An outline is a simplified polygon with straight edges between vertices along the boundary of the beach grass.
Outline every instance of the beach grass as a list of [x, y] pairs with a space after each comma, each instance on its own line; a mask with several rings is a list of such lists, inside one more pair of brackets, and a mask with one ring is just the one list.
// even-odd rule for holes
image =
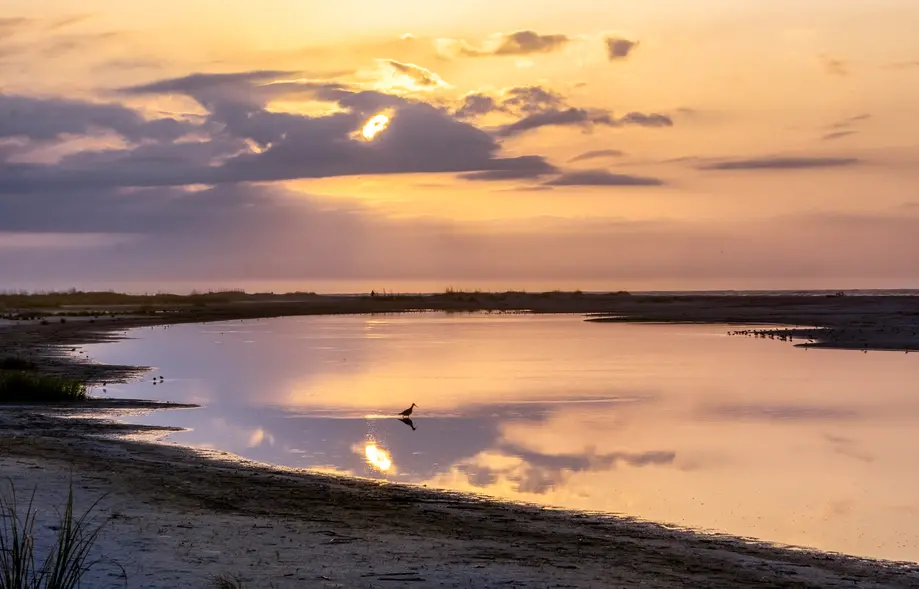
[[244, 585], [239, 577], [235, 575], [225, 574], [220, 574], [213, 577], [211, 581], [213, 589], [244, 589]]
[[104, 525], [96, 522], [91, 516], [104, 496], [97, 500], [80, 517], [75, 517], [73, 486], [69, 488], [67, 501], [57, 526], [50, 528], [57, 531], [55, 542], [43, 560], [37, 560], [35, 552], [35, 539], [37, 510], [34, 504], [35, 490], [23, 509], [16, 495], [14, 484], [10, 481], [9, 490], [0, 494], [0, 573], [0, 589], [77, 589], [86, 572], [103, 561], [90, 559], [90, 553]]
[[32, 371], [37, 369], [38, 367], [36, 363], [29, 360], [17, 357], [5, 357], [0, 359], [0, 370]]
[[0, 370], [0, 403], [38, 403], [79, 402], [87, 399], [87, 388], [85, 383], [79, 380], [52, 375], [44, 375], [24, 370]]

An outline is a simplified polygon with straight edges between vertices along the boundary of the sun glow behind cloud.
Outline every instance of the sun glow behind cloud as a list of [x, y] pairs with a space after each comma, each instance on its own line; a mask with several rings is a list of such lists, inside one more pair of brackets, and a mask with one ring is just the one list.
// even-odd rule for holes
[[387, 114], [380, 113], [370, 118], [361, 130], [361, 134], [367, 141], [371, 141], [380, 133], [386, 129], [390, 122], [390, 118]]

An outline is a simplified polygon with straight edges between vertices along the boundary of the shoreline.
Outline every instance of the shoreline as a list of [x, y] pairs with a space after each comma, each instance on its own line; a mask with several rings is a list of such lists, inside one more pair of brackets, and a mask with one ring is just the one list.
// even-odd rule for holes
[[[550, 586], [589, 587], [627, 586], [678, 587], [919, 586], [919, 564], [868, 559], [690, 530], [628, 518], [542, 508], [415, 486], [344, 477], [236, 460], [148, 439], [171, 429], [119, 423], [118, 412], [192, 407], [151, 401], [95, 399], [70, 406], [0, 406], [0, 467], [26, 486], [43, 483], [45, 473], [70, 471], [85, 489], [103, 488], [136, 511], [138, 520], [175, 519], [192, 523], [161, 525], [182, 532], [185, 543], [208, 544], [222, 529], [233, 530], [241, 540], [235, 558], [204, 563], [211, 574], [239, 574], [252, 586], [300, 587], [305, 579], [327, 586], [368, 587], [379, 581], [466, 586]], [[691, 297], [687, 299], [570, 295], [553, 302], [531, 294], [531, 308], [478, 308], [460, 310], [596, 314], [585, 319], [594, 322], [683, 322], [717, 324], [817, 326], [763, 329], [741, 335], [783, 338], [826, 337], [803, 346], [863, 349], [866, 339], [872, 346], [917, 345], [913, 321], [919, 321], [919, 299], [841, 301], [811, 297], [770, 297], [725, 307], [723, 297]], [[398, 310], [352, 301], [341, 306], [302, 304], [232, 306], [80, 321], [0, 327], [0, 358], [15, 352], [38, 361], [40, 371], [98, 382], [125, 380], [143, 371], [144, 367], [96, 365], [66, 352], [66, 347], [120, 339], [126, 329], [178, 323], [238, 320], [308, 314], [379, 313], [453, 309], [406, 308]], [[245, 532], [284, 521], [286, 530], [307, 544], [323, 537], [314, 566], [323, 573], [293, 574], [282, 567], [260, 574], [265, 548]], [[393, 560], [411, 560], [410, 576], [382, 576], [375, 572]], [[375, 553], [354, 555], [353, 546], [376, 542]], [[271, 545], [282, 545], [283, 536], [269, 538]], [[136, 526], [123, 533], [138, 533]]]
[[[370, 587], [381, 578], [380, 568], [409, 570], [430, 587], [451, 579], [449, 586], [509, 586], [495, 581], [512, 573], [513, 586], [625, 587], [640, 584], [651, 587], [817, 587], [840, 586], [906, 587], [919, 585], [919, 564], [869, 559], [669, 526], [628, 517], [552, 509], [415, 486], [272, 466], [233, 458], [230, 454], [207, 452], [125, 436], [131, 433], [155, 433], [158, 428], [132, 426], [66, 414], [77, 409], [53, 408], [41, 415], [28, 408], [14, 409], [0, 409], [0, 466], [28, 491], [36, 484], [46, 493], [48, 472], [71, 473], [83, 501], [92, 500], [92, 490], [112, 493], [105, 503], [115, 514], [128, 509], [132, 519], [180, 521], [171, 528], [186, 529], [184, 543], [196, 543], [196, 550], [221, 553], [240, 552], [248, 555], [206, 562], [209, 574], [238, 574], [255, 587], [296, 587], [294, 580], [328, 580], [329, 586]], [[264, 544], [279, 545], [288, 536], [321, 543], [324, 553], [310, 562], [317, 572], [288, 578], [289, 570], [279, 567], [266, 577], [259, 562], [275, 555]], [[271, 525], [285, 521], [278, 534], [259, 543], [247, 534]], [[372, 559], [355, 561], [354, 544], [375, 544]], [[119, 537], [131, 533], [119, 519]], [[129, 582], [136, 587], [135, 571], [129, 570]], [[36, 427], [46, 433], [35, 437]]]
[[666, 295], [558, 293], [452, 293], [435, 295], [356, 297], [315, 295], [299, 299], [262, 300], [208, 304], [198, 306], [183, 304], [95, 307], [19, 310], [23, 315], [49, 313], [52, 320], [15, 322], [0, 327], [0, 357], [24, 357], [37, 362], [41, 371], [84, 380], [91, 384], [128, 379], [146, 370], [144, 366], [115, 366], [90, 363], [66, 354], [66, 348], [121, 339], [121, 332], [140, 327], [313, 315], [354, 314], [380, 314], [431, 311], [454, 313], [494, 312], [583, 315], [586, 321], [598, 324], [620, 322], [649, 323], [688, 323], [774, 327], [736, 334], [796, 341], [799, 347], [877, 351], [919, 352], [919, 296], [877, 295], [847, 297], [799, 295], [734, 296], [730, 295]]

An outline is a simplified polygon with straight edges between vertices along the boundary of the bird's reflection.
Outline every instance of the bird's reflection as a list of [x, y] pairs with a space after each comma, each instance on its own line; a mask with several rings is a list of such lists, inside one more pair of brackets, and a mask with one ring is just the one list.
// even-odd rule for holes
[[411, 418], [407, 417], [403, 417], [398, 420], [407, 425], [410, 426], [413, 431], [417, 429], [416, 428]]

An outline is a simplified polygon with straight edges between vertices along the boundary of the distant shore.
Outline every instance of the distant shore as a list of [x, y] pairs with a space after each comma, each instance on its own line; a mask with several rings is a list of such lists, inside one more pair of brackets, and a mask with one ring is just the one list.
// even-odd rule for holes
[[449, 292], [432, 295], [335, 296], [300, 293], [285, 295], [247, 295], [240, 293], [213, 293], [208, 295], [136, 297], [111, 293], [16, 297], [0, 294], [0, 316], [7, 317], [0, 329], [0, 357], [25, 357], [38, 363], [43, 371], [83, 379], [93, 383], [130, 378], [139, 367], [92, 364], [68, 353], [68, 347], [116, 339], [127, 329], [149, 326], [309, 315], [399, 313], [418, 311], [467, 312], [517, 312], [581, 314], [591, 322], [669, 322], [764, 326], [760, 330], [742, 335], [778, 338], [805, 347], [911, 352], [919, 350], [919, 296], [699, 295], [631, 295], [627, 293], [591, 294], [576, 292], [522, 293]]
[[[0, 469], [27, 490], [38, 484], [42, 509], [54, 508], [56, 484], [71, 476], [84, 495], [107, 491], [117, 539], [103, 548], [130, 571], [155, 571], [144, 587], [207, 586], [206, 574], [237, 573], [252, 587], [297, 587], [310, 580], [317, 587], [372, 587], [384, 582], [418, 586], [724, 587], [919, 586], [919, 565], [881, 562], [688, 531], [617, 517], [600, 517], [535, 508], [412, 487], [277, 468], [152, 442], [142, 437], [162, 435], [162, 428], [127, 425], [116, 421], [123, 411], [173, 410], [181, 405], [99, 399], [69, 406], [0, 406]], [[776, 338], [796, 345], [866, 350], [919, 350], [919, 297], [885, 296], [835, 297], [793, 296], [660, 296], [565, 293], [448, 293], [413, 297], [342, 297], [306, 295], [281, 299], [144, 302], [137, 304], [22, 306], [0, 312], [30, 317], [10, 320], [0, 328], [0, 357], [27, 358], [42, 372], [99, 383], [133, 378], [143, 367], [98, 365], [76, 353], [78, 345], [119, 339], [128, 329], [148, 326], [303, 315], [411, 312], [415, 311], [573, 313], [607, 330], [606, 322], [670, 322], [762, 326], [741, 335]], [[188, 585], [188, 578], [202, 579], [199, 585]]]

